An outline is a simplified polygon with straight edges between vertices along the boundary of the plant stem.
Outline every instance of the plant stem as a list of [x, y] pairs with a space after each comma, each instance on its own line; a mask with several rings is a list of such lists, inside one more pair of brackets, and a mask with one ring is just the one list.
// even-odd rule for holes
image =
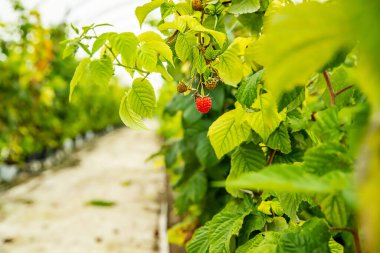
[[123, 67], [129, 69], [138, 71], [142, 73], [149, 74], [150, 74], [150, 72], [142, 70], [137, 68], [129, 67], [121, 63], [113, 51], [112, 48], [107, 45], [105, 45], [106, 47], [110, 52], [114, 58], [115, 61], [116, 59], [117, 64], [115, 64], [115, 65]]
[[351, 233], [353, 237], [355, 246], [355, 252], [357, 253], [361, 253], [361, 248], [359, 234], [357, 229], [356, 228], [340, 227], [331, 227], [330, 230], [338, 231], [342, 231]]
[[277, 151], [278, 150], [273, 150], [268, 160], [268, 165], [271, 165], [273, 161], [275, 155]]
[[342, 89], [335, 93], [335, 96], [337, 96], [344, 92], [345, 91], [353, 87], [353, 85], [350, 85]]
[[142, 80], [143, 81], [151, 74], [149, 73], [150, 72], [146, 73]]
[[113, 64], [117, 66], [118, 66], [132, 70], [138, 71], [145, 74], [149, 74], [151, 73], [137, 68], [130, 67], [120, 63], [116, 63], [118, 64]]
[[322, 72], [324, 73], [323, 74], [328, 87], [329, 93], [331, 100], [331, 105], [335, 105], [335, 96], [336, 96], [333, 89], [332, 85], [331, 80], [326, 70]]
[[167, 43], [168, 44], [170, 45], [171, 44], [175, 41], [175, 38], [179, 31], [177, 30], [176, 30], [171, 37], [168, 38]]

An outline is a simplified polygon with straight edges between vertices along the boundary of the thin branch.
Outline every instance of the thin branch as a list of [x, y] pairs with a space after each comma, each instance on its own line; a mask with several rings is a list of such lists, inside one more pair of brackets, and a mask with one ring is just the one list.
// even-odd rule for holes
[[168, 38], [167, 43], [168, 44], [170, 45], [171, 44], [175, 41], [175, 38], [179, 31], [177, 30], [176, 30], [171, 37]]
[[112, 48], [107, 45], [105, 45], [106, 47], [110, 52], [116, 61], [118, 63], [116, 64], [115, 65], [123, 67], [129, 69], [138, 71], [142, 73], [149, 74], [151, 73], [137, 68], [129, 67], [121, 63], [113, 51]]
[[322, 72], [324, 73], [323, 74], [328, 87], [329, 93], [331, 100], [331, 105], [335, 105], [335, 95], [332, 85], [331, 80], [326, 70]]
[[337, 96], [349, 89], [353, 87], [353, 85], [350, 85], [342, 89], [335, 93], [335, 96]]
[[138, 71], [145, 74], [149, 74], [151, 73], [137, 68], [130, 67], [120, 63], [117, 63], [115, 64], [114, 65], [122, 67], [128, 69]]
[[273, 161], [275, 155], [277, 151], [278, 150], [273, 150], [268, 160], [268, 165], [271, 165]]
[[351, 233], [354, 239], [355, 248], [355, 252], [357, 253], [361, 253], [361, 248], [359, 234], [357, 229], [345, 227], [331, 227], [330, 230], [336, 231], [340, 231], [347, 232]]
[[151, 74], [149, 73], [145, 73], [147, 74], [143, 77], [142, 81], [143, 81]]

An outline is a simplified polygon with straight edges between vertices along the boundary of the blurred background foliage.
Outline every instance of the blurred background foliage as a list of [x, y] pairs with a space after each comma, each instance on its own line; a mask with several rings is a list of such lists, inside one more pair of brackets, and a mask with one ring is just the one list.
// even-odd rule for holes
[[41, 24], [40, 14], [36, 11], [26, 11], [18, 1], [13, 3], [14, 13], [19, 18], [15, 24], [0, 24], [0, 99], [1, 103], [0, 112], [0, 163], [10, 164], [27, 162], [34, 159], [43, 158], [48, 153], [57, 149], [62, 146], [64, 140], [74, 138], [89, 131], [99, 131], [111, 125], [119, 124], [118, 107], [123, 91], [115, 78], [109, 87], [94, 86], [85, 90], [78, 87], [77, 92], [84, 96], [78, 96], [70, 103], [68, 102], [69, 90], [69, 83], [78, 62], [74, 57], [62, 58], [64, 47], [59, 43], [66, 39], [68, 29], [65, 24], [47, 28]]

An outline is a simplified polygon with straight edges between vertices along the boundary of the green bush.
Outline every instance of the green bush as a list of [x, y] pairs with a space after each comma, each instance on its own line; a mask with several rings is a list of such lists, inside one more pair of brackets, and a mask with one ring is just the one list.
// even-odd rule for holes
[[70, 89], [69, 83], [78, 62], [72, 57], [63, 58], [64, 46], [59, 43], [66, 39], [67, 26], [61, 25], [49, 29], [42, 26], [37, 12], [27, 12], [19, 6], [16, 10], [19, 17], [19, 22], [17, 26], [10, 24], [5, 25], [2, 31], [7, 39], [0, 40], [0, 74], [0, 99], [1, 103], [0, 114], [0, 149], [1, 153], [0, 162], [13, 163], [21, 163], [33, 158], [41, 157], [47, 152], [61, 147], [65, 139], [73, 138], [90, 130], [99, 131], [110, 125], [115, 125], [120, 123], [117, 108], [123, 92], [115, 79], [109, 87], [95, 85], [90, 89], [83, 89], [79, 86], [77, 92], [83, 95], [81, 99], [74, 99], [70, 104], [68, 98]]

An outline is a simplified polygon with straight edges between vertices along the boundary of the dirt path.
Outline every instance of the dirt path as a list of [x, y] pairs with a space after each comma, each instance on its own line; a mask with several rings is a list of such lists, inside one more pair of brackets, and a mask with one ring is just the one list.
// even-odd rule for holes
[[[122, 128], [96, 140], [93, 144], [76, 154], [80, 161], [78, 165], [39, 177], [12, 189], [0, 197], [0, 253], [151, 253], [158, 252], [158, 242], [157, 238], [160, 208], [159, 200], [164, 188], [164, 177], [162, 171], [155, 169], [153, 164], [144, 161], [148, 156], [159, 149], [159, 143], [155, 136], [153, 131], [135, 131]], [[102, 205], [113, 205], [107, 207]]]

